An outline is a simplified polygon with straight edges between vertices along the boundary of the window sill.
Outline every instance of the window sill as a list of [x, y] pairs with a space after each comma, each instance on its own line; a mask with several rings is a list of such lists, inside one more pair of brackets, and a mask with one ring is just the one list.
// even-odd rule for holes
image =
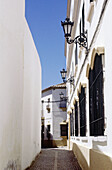
[[71, 140], [74, 140], [82, 142], [88, 142], [90, 139], [92, 141], [103, 142], [107, 141], [107, 136], [95, 136], [97, 137], [93, 136], [89, 136], [81, 137], [77, 136], [79, 137], [71, 136]]
[[107, 140], [107, 136], [92, 136], [88, 137], [93, 141], [96, 141], [103, 142]]

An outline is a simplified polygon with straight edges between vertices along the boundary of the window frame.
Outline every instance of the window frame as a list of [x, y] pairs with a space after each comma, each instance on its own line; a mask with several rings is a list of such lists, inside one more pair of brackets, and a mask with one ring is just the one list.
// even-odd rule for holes
[[80, 136], [86, 136], [86, 94], [85, 87], [81, 86], [81, 92], [79, 94], [79, 104], [80, 118]]
[[75, 136], [78, 136], [78, 129], [79, 125], [78, 120], [78, 102], [76, 101], [74, 106], [75, 112]]
[[101, 53], [99, 56], [96, 52], [93, 69], [90, 68], [89, 73], [89, 107], [90, 127], [90, 136], [104, 136], [104, 89], [103, 74], [103, 70], [102, 57]]
[[[60, 127], [60, 136], [68, 136], [68, 124], [61, 124]], [[63, 127], [65, 127], [65, 130], [63, 130]], [[64, 135], [63, 133], [64, 131]]]

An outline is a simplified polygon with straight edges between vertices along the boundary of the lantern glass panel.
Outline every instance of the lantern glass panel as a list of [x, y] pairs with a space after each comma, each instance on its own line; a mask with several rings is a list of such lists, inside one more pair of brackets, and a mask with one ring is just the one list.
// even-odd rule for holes
[[66, 37], [67, 31], [67, 25], [65, 23], [64, 28], [64, 33]]
[[65, 79], [66, 75], [66, 73], [64, 72], [62, 72], [62, 79]]
[[68, 33], [71, 37], [71, 30], [72, 26], [70, 25], [68, 25]]
[[63, 79], [64, 82], [66, 78], [66, 76], [67, 70], [66, 72], [64, 68], [62, 71], [60, 71], [62, 79]]

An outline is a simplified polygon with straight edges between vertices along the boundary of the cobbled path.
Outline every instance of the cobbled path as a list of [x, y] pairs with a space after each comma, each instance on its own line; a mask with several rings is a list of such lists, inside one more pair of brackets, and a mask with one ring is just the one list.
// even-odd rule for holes
[[79, 165], [77, 160], [72, 151], [59, 149], [42, 149], [41, 153], [37, 157], [31, 167], [26, 170], [81, 170], [80, 166]]

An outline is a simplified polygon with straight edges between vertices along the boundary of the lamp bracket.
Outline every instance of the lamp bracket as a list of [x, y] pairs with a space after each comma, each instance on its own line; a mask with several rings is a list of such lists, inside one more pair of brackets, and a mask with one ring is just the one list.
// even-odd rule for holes
[[87, 31], [84, 33], [82, 33], [78, 36], [74, 38], [76, 39], [70, 39], [67, 37], [66, 39], [68, 44], [72, 44], [73, 43], [77, 44], [77, 42], [80, 46], [84, 47], [88, 52], [88, 46], [87, 35]]
[[69, 79], [65, 80], [62, 81], [65, 83], [67, 83], [68, 82], [74, 86], [74, 76], [70, 77]]

